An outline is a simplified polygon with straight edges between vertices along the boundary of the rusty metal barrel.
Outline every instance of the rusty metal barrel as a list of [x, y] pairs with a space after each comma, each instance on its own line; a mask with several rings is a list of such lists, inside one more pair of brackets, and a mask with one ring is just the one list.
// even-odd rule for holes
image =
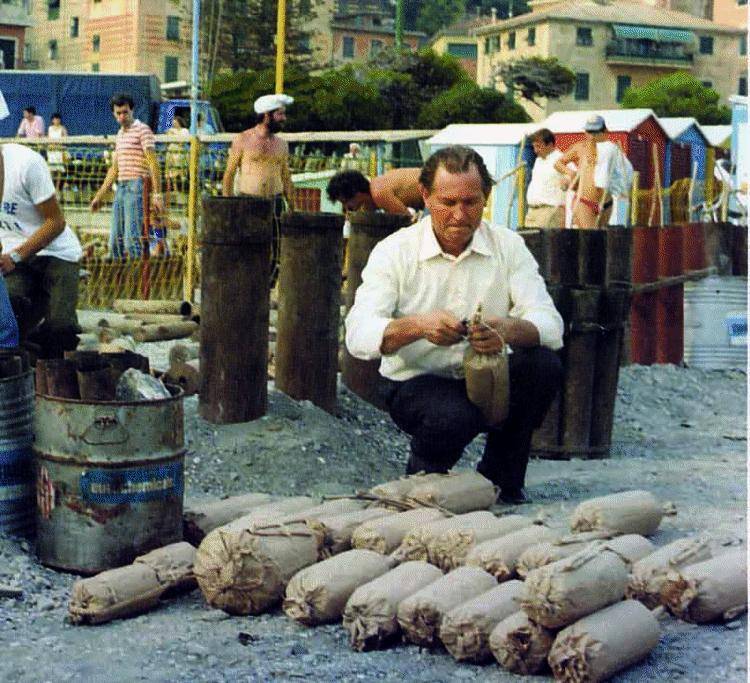
[[[371, 252], [375, 245], [390, 234], [409, 224], [411, 218], [407, 216], [369, 212], [358, 212], [350, 215], [351, 231], [348, 244], [348, 258], [344, 296], [347, 313], [353, 304], [356, 291], [362, 281], [361, 275]], [[380, 408], [384, 407], [378, 394], [379, 360], [365, 361], [355, 358], [344, 347], [342, 362], [342, 379], [347, 388], [365, 400]]]
[[34, 372], [28, 368], [21, 356], [10, 356], [3, 354], [2, 358], [7, 361], [18, 359], [17, 368], [4, 377], [0, 372], [0, 532], [24, 535], [34, 530], [34, 490], [32, 445], [33, 439], [34, 395]]
[[179, 388], [169, 386], [172, 397], [150, 401], [85, 401], [37, 394], [34, 453], [36, 462], [37, 524], [37, 553], [42, 564], [83, 574], [91, 574], [130, 563], [136, 556], [182, 539], [182, 516], [184, 485], [184, 434], [183, 395]]

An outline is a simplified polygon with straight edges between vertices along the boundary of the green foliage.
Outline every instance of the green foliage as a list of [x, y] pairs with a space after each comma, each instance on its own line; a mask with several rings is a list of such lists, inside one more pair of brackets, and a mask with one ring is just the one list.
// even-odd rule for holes
[[425, 33], [430, 37], [441, 29], [453, 23], [461, 18], [466, 11], [465, 0], [425, 0], [419, 4], [421, 5], [416, 20], [416, 29]]
[[518, 92], [522, 97], [537, 104], [537, 98], [557, 99], [572, 92], [575, 82], [575, 74], [571, 70], [564, 66], [555, 58], [530, 57], [505, 63], [498, 69], [497, 73], [505, 84], [508, 93]]
[[621, 104], [623, 108], [652, 108], [657, 116], [666, 117], [690, 116], [696, 118], [699, 123], [706, 125], [728, 124], [731, 120], [731, 112], [728, 107], [718, 104], [720, 97], [716, 91], [706, 87], [689, 73], [677, 72], [662, 78], [651, 81], [640, 87], [631, 87], [626, 90]]
[[[486, 17], [490, 16], [492, 8], [496, 9], [498, 19], [507, 19], [511, 11], [513, 16], [524, 14], [530, 11], [526, 0], [465, 0], [465, 15], [472, 17], [477, 16], [477, 12]], [[438, 4], [430, 0], [404, 0], [404, 7], [405, 27], [410, 30], [417, 30], [420, 13], [429, 13], [439, 18], [439, 14], [427, 9], [430, 5], [443, 4], [445, 0], [439, 0]], [[440, 21], [437, 30], [444, 28], [461, 17], [444, 16]]]
[[423, 108], [418, 117], [418, 126], [424, 128], [441, 128], [452, 123], [478, 123], [529, 122], [529, 117], [521, 106], [509, 100], [495, 90], [488, 88], [482, 88], [473, 82], [467, 80], [457, 84], [447, 91], [438, 96]]

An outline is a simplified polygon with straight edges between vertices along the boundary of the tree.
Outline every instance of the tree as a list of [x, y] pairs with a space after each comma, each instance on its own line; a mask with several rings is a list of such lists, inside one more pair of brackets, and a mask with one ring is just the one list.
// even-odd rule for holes
[[529, 121], [529, 117], [521, 106], [509, 100], [492, 88], [482, 88], [472, 81], [466, 80], [455, 85], [449, 90], [439, 95], [422, 109], [418, 118], [418, 126], [424, 128], [442, 128], [452, 123], [480, 123], [525, 122]]
[[715, 90], [706, 87], [692, 75], [684, 72], [678, 72], [651, 81], [640, 87], [631, 87], [626, 90], [621, 104], [622, 108], [652, 108], [657, 116], [664, 117], [690, 116], [696, 118], [699, 123], [706, 125], [727, 124], [731, 122], [731, 113], [728, 107], [718, 104], [720, 97]]
[[443, 28], [453, 23], [462, 17], [466, 11], [465, 0], [423, 0], [420, 4], [420, 8], [416, 20], [416, 29], [425, 33], [429, 36], [433, 35]]
[[575, 82], [575, 74], [555, 58], [530, 57], [505, 63], [499, 66], [495, 75], [500, 77], [505, 85], [507, 92], [511, 97], [514, 92], [518, 92], [522, 97], [538, 105], [537, 98], [557, 99], [572, 92]]

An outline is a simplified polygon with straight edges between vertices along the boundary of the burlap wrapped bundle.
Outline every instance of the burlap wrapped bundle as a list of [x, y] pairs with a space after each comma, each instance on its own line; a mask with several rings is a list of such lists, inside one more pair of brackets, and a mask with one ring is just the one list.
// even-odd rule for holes
[[518, 610], [518, 603], [522, 590], [522, 581], [508, 581], [489, 590], [449, 611], [443, 618], [439, 632], [440, 638], [449, 653], [458, 661], [477, 663], [486, 663], [492, 659], [489, 643], [490, 635], [496, 625]]
[[521, 606], [530, 618], [548, 628], [559, 628], [623, 598], [628, 579], [626, 564], [615, 553], [596, 547], [583, 549], [575, 555], [531, 571], [526, 578]]
[[518, 530], [532, 526], [533, 522], [530, 518], [515, 515], [489, 520], [479, 520], [469, 525], [447, 529], [428, 542], [428, 558], [430, 562], [438, 566], [444, 571], [449, 571], [463, 565], [470, 550], [482, 542], [501, 537]]
[[516, 562], [516, 570], [519, 576], [523, 578], [532, 570], [570, 556], [589, 546], [594, 541], [610, 537], [608, 532], [594, 531], [567, 535], [553, 540], [534, 544], [525, 549]]
[[616, 673], [644, 659], [659, 642], [660, 630], [656, 619], [648, 609], [637, 601], [627, 600], [610, 606], [583, 618], [559, 632], [550, 651], [548, 660], [556, 680], [568, 683], [595, 683], [606, 680]]
[[272, 607], [280, 601], [285, 587], [291, 577], [301, 569], [315, 563], [318, 558], [319, 543], [316, 534], [303, 524], [295, 524], [280, 529], [255, 531], [255, 523], [251, 514], [208, 533], [196, 552], [195, 573], [200, 588], [209, 605], [232, 614], [244, 615], [261, 613]]
[[516, 575], [517, 562], [524, 551], [531, 546], [541, 542], [553, 540], [558, 537], [557, 533], [544, 526], [535, 525], [522, 528], [518, 530], [491, 540], [483, 542], [477, 545], [467, 553], [465, 560], [466, 565], [478, 566], [491, 574], [499, 581], [505, 581], [512, 578]]
[[650, 492], [638, 490], [632, 490], [613, 494], [584, 501], [577, 506], [571, 518], [571, 529], [578, 532], [598, 530], [610, 531], [614, 534], [637, 534], [648, 536], [654, 533], [658, 527], [664, 514], [664, 508]]
[[384, 503], [387, 507], [387, 500], [402, 501], [402, 503], [415, 487], [434, 480], [439, 480], [446, 475], [438, 473], [421, 474], [412, 475], [380, 484], [370, 489], [370, 493], [374, 495], [386, 499]]
[[704, 561], [678, 570], [670, 570], [661, 590], [661, 601], [675, 617], [694, 623], [705, 623], [720, 619], [729, 620], [747, 610], [747, 564], [746, 549], [726, 553]]
[[643, 536], [636, 534], [626, 534], [611, 539], [603, 543], [603, 549], [612, 551], [619, 556], [630, 570], [633, 564], [652, 553], [655, 549], [654, 544]]
[[474, 512], [434, 521], [414, 529], [405, 535], [403, 541], [394, 552], [394, 557], [400, 562], [408, 560], [420, 560], [425, 561], [430, 559], [428, 545], [444, 532], [452, 530], [486, 527], [494, 524], [497, 517], [489, 511], [477, 511]]
[[541, 672], [546, 668], [548, 655], [555, 637], [555, 632], [532, 621], [524, 611], [518, 611], [498, 624], [490, 634], [489, 643], [491, 651], [498, 663], [505, 669], [514, 673], [525, 675], [533, 675]]
[[419, 508], [413, 510], [376, 519], [365, 522], [355, 529], [352, 535], [351, 541], [354, 548], [373, 550], [382, 554], [390, 554], [399, 546], [406, 534], [415, 529], [428, 523], [444, 518], [444, 514], [435, 508]]
[[[198, 503], [186, 501], [183, 513], [183, 534], [185, 539], [197, 545], [212, 530], [241, 517], [274, 501], [271, 495], [260, 493], [249, 493], [224, 499]], [[308, 507], [313, 504], [312, 499], [304, 498]], [[290, 500], [303, 500], [299, 498]]]
[[362, 524], [369, 521], [398, 515], [394, 511], [381, 507], [377, 507], [331, 515], [321, 516], [309, 520], [306, 525], [318, 536], [320, 545], [319, 558], [327, 558], [350, 549], [352, 536], [355, 530]]
[[343, 624], [349, 633], [352, 648], [359, 651], [384, 648], [400, 634], [397, 616], [398, 605], [405, 599], [442, 577], [442, 572], [436, 567], [426, 562], [413, 561], [403, 563], [385, 574], [356, 589], [347, 602], [343, 617]]
[[407, 500], [414, 501], [424, 505], [436, 505], [443, 509], [459, 514], [487, 509], [495, 503], [497, 494], [494, 484], [476, 471], [464, 471], [462, 472], [451, 472], [444, 475], [439, 479], [432, 479], [413, 487], [406, 496]]
[[351, 498], [343, 498], [326, 501], [313, 507], [303, 509], [299, 511], [292, 511], [273, 520], [270, 524], [307, 523], [321, 518], [334, 516], [364, 509], [368, 502]]
[[670, 570], [677, 569], [709, 559], [712, 555], [706, 538], [682, 538], [656, 550], [633, 564], [626, 591], [626, 597], [638, 600], [652, 609], [660, 604], [662, 586]]
[[443, 618], [451, 609], [493, 588], [497, 584], [493, 576], [476, 567], [459, 567], [402, 601], [398, 607], [397, 618], [407, 640], [420, 646], [431, 647], [438, 644], [439, 628]]
[[289, 617], [302, 624], [309, 626], [336, 621], [341, 617], [347, 602], [354, 591], [359, 587], [384, 574], [395, 565], [395, 560], [369, 550], [350, 550], [341, 554], [305, 568], [295, 574], [288, 583], [283, 602], [283, 610]]
[[194, 547], [185, 541], [169, 545], [136, 558], [133, 564], [104, 572], [92, 577], [76, 581], [73, 585], [69, 605], [69, 615], [72, 623], [98, 624], [145, 611], [157, 605], [166, 591], [182, 588], [191, 588], [195, 586], [193, 567], [196, 552]]

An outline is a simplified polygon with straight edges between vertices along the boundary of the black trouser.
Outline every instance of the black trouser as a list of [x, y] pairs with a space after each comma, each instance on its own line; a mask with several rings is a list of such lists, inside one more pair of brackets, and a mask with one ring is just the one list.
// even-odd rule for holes
[[460, 458], [465, 447], [481, 432], [487, 432], [487, 444], [477, 470], [503, 489], [512, 490], [523, 487], [528, 462], [532, 433], [541, 423], [562, 381], [562, 367], [558, 354], [545, 347], [537, 347], [529, 349], [517, 349], [509, 356], [510, 390], [510, 409], [507, 419], [497, 428], [487, 428], [479, 409], [468, 400], [464, 380], [449, 379], [426, 374], [403, 382], [383, 380], [386, 402], [394, 422], [411, 436], [411, 455], [407, 464], [407, 474], [419, 472], [447, 472]]

